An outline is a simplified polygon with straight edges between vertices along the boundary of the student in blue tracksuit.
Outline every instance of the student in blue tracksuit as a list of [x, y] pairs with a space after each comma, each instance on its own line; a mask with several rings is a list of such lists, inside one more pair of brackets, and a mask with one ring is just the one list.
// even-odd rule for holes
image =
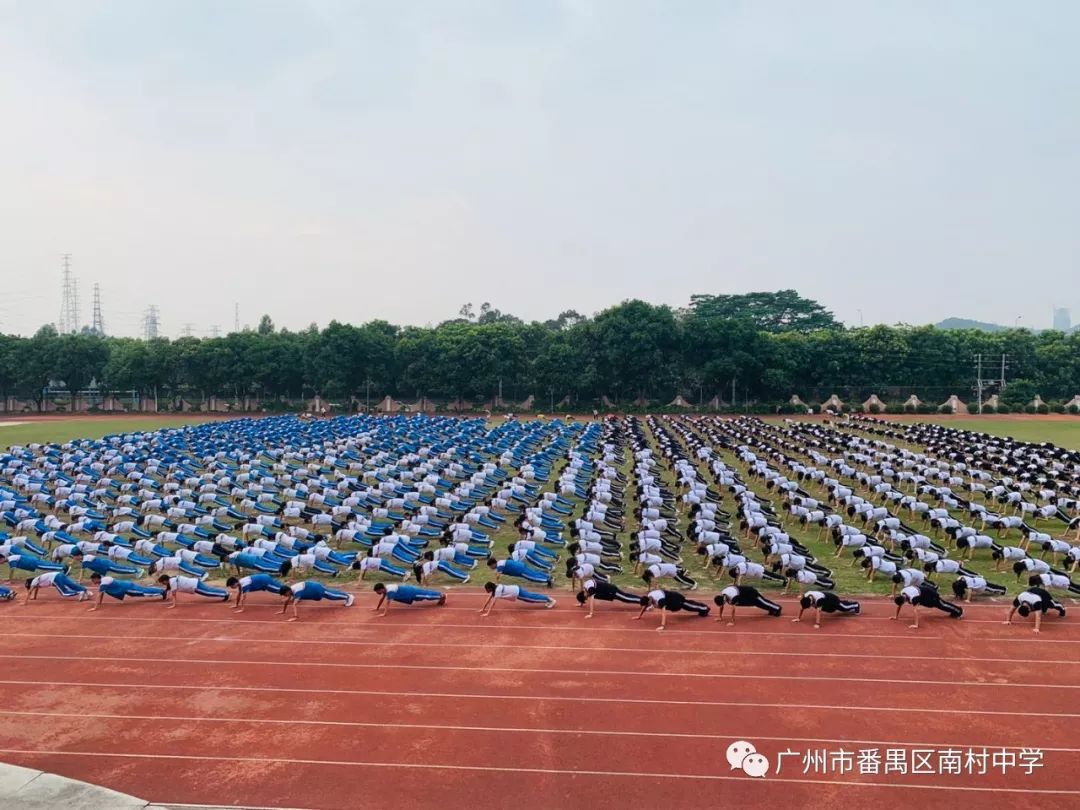
[[237, 591], [236, 603], [231, 609], [237, 612], [243, 612], [248, 593], [264, 591], [281, 596], [288, 586], [265, 573], [257, 573], [252, 575], [241, 577], [229, 577], [226, 582], [226, 587]]
[[281, 574], [283, 561], [273, 557], [268, 561], [262, 557], [244, 552], [238, 551], [230, 553], [226, 557], [228, 563], [233, 565], [238, 574], [242, 568], [246, 568], [267, 573]]
[[376, 583], [373, 588], [374, 592], [380, 595], [379, 603], [372, 609], [381, 616], [385, 616], [391, 602], [409, 605], [419, 602], [436, 602], [440, 607], [446, 603], [446, 595], [437, 590], [395, 583], [390, 584]]
[[26, 602], [37, 599], [38, 591], [43, 587], [54, 587], [62, 597], [78, 597], [80, 601], [87, 599], [88, 589], [79, 584], [62, 572], [58, 571], [53, 571], [25, 580], [25, 586], [27, 590]]
[[4, 586], [0, 586], [0, 601], [9, 601], [14, 600], [16, 594], [13, 590]]
[[360, 571], [359, 579], [363, 580], [368, 572], [385, 572], [402, 579], [402, 581], [406, 581], [412, 574], [407, 570], [391, 563], [387, 560], [373, 555], [369, 551], [369, 555], [352, 563], [351, 569]]
[[522, 578], [532, 582], [542, 583], [552, 587], [552, 580], [550, 576], [523, 563], [513, 560], [497, 560], [493, 556], [487, 560], [488, 567], [496, 570], [496, 581], [503, 576]]
[[287, 599], [279, 613], [284, 614], [291, 605], [293, 614], [287, 621], [298, 621], [298, 604], [302, 601], [320, 601], [324, 599], [344, 602], [344, 607], [350, 607], [354, 601], [353, 595], [342, 591], [328, 588], [316, 581], [309, 580], [293, 583], [282, 592]]
[[94, 606], [89, 610], [97, 610], [102, 603], [103, 599], [106, 595], [121, 601], [128, 597], [150, 597], [165, 598], [165, 589], [158, 587], [143, 586], [128, 580], [116, 579], [112, 577], [94, 573], [91, 577], [91, 581], [98, 586], [98, 594]]
[[498, 585], [493, 582], [487, 582], [484, 587], [489, 597], [480, 611], [482, 616], [489, 615], [497, 599], [509, 599], [534, 604], [541, 604], [550, 609], [556, 607], [556, 600], [548, 596], [528, 591], [516, 585]]
[[206, 585], [201, 578], [193, 577], [161, 575], [156, 581], [165, 589], [165, 599], [170, 603], [165, 607], [172, 608], [177, 606], [177, 593], [190, 593], [223, 601], [228, 601], [228, 592], [224, 589]]
[[28, 554], [17, 554], [8, 556], [0, 555], [0, 565], [7, 564], [9, 568], [9, 583], [13, 580], [14, 570], [23, 570], [31, 572], [38, 571], [67, 571], [67, 566], [62, 564], [49, 562]]
[[81, 559], [80, 581], [87, 571], [93, 574], [104, 575], [115, 574], [138, 575], [142, 572], [134, 566], [114, 562], [103, 556], [97, 555], [84, 555]]

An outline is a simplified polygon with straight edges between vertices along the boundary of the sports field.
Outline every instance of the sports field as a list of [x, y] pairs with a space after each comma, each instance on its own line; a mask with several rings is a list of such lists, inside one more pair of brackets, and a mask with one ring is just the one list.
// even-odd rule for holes
[[955, 417], [930, 415], [917, 417], [914, 421], [920, 421], [941, 424], [961, 430], [989, 433], [998, 436], [1010, 437], [1019, 441], [1035, 443], [1048, 442], [1071, 449], [1080, 449], [1080, 416], [1070, 415], [1027, 415], [959, 416]]
[[[331, 602], [305, 605], [299, 623], [284, 623], [277, 596], [253, 593], [243, 614], [191, 595], [172, 612], [156, 601], [106, 601], [96, 613], [49, 592], [33, 603], [1, 603], [5, 701], [0, 754], [7, 761], [79, 778], [172, 806], [214, 804], [319, 810], [407, 803], [415, 807], [565, 806], [587, 796], [589, 806], [622, 808], [638, 794], [670, 808], [699, 807], [703, 801], [836, 807], [872, 802], [886, 809], [925, 800], [1010, 808], [1021, 802], [1080, 803], [1080, 792], [1067, 777], [1080, 763], [1070, 732], [1079, 716], [1070, 695], [1080, 688], [1080, 627], [1073, 618], [1047, 618], [1041, 636], [1031, 635], [1028, 622], [1002, 626], [1011, 598], [1027, 584], [980, 551], [964, 564], [1009, 595], [976, 599], [959, 623], [931, 615], [917, 632], [894, 620], [889, 577], [868, 578], [825, 534], [786, 515], [776, 489], [735, 446], [748, 428], [760, 453], [783, 446], [788, 464], [815, 464], [810, 444], [797, 444], [820, 428], [841, 441], [875, 441], [874, 424], [805, 425], [793, 434], [781, 419], [762, 423], [676, 417], [603, 422], [617, 451], [606, 457], [625, 482], [624, 524], [614, 535], [627, 551], [639, 526], [638, 454], [688, 459], [700, 480], [712, 481], [715, 471], [692, 448], [713, 447], [714, 459], [746, 486], [747, 497], [776, 509], [771, 525], [785, 532], [831, 572], [837, 594], [862, 600], [862, 614], [792, 623], [800, 603], [771, 582], [754, 583], [784, 610], [779, 618], [742, 608], [735, 626], [676, 612], [658, 634], [656, 612], [634, 622], [635, 606], [599, 602], [592, 621], [576, 603], [558, 545], [551, 587], [521, 583], [559, 601], [554, 611], [502, 601], [488, 618], [477, 614], [494, 573], [480, 563], [465, 586], [440, 580], [448, 605], [395, 606], [385, 618], [372, 613], [377, 598], [353, 570], [308, 577], [357, 596], [351, 610]], [[175, 427], [181, 419], [47, 420], [0, 428], [0, 445]], [[521, 503], [539, 502], [561, 490], [566, 452], [541, 453], [546, 437], [584, 437], [589, 428], [561, 429], [543, 424], [507, 470], [529, 458], [552, 466]], [[698, 587], [684, 593], [709, 605], [732, 577], [694, 552], [688, 511], [679, 507], [669, 519], [682, 539], [683, 565]], [[731, 516], [724, 528], [754, 562], [764, 553], [738, 526], [741, 500], [725, 487], [711, 483], [717, 506]], [[745, 739], [770, 761], [767, 774], [755, 779], [727, 764], [727, 747]], [[486, 531], [500, 560], [519, 534], [508, 520]], [[682, 491], [675, 469], [665, 461], [651, 465], [656, 487], [669, 494]], [[610, 582], [639, 594], [648, 589], [625, 557]], [[1064, 700], [1031, 703], [1032, 676]], [[804, 493], [824, 503], [829, 494], [822, 482], [806, 479]], [[567, 518], [583, 514], [589, 500], [569, 494]], [[1063, 423], [1028, 419], [1014, 423], [1047, 428], [1046, 441]], [[209, 569], [206, 584], [220, 588], [229, 570]], [[995, 535], [1000, 544], [1020, 543], [1019, 529]], [[978, 420], [986, 431], [990, 422], [1010, 432], [1012, 419]], [[1065, 527], [1049, 519], [1043, 529], [1060, 536]], [[869, 485], [852, 477], [853, 489], [870, 497]], [[504, 420], [491, 420], [476, 430], [489, 432]]]
[[36, 417], [14, 414], [0, 416], [0, 448], [33, 443], [65, 442], [80, 438], [96, 439], [110, 434], [157, 430], [199, 423], [217, 418], [197, 414], [167, 415], [91, 416], [66, 417], [60, 416]]

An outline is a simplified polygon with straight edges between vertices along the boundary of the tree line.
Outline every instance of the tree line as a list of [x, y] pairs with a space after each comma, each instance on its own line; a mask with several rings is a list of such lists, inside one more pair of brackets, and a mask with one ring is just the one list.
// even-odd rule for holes
[[[775, 406], [796, 394], [808, 403], [820, 402], [834, 392], [856, 403], [872, 393], [894, 402], [914, 393], [936, 405], [951, 393], [973, 402], [979, 354], [984, 379], [999, 377], [1004, 354], [1005, 400], [1021, 406], [1036, 393], [1050, 401], [1066, 401], [1080, 392], [1080, 334], [1016, 329], [995, 333], [905, 325], [844, 328], [822, 306], [791, 291], [740, 296], [695, 296], [684, 310], [631, 299], [588, 318], [570, 310], [549, 321], [527, 322], [489, 307], [462, 306], [459, 316], [430, 327], [396, 326], [380, 319], [357, 325], [337, 322], [296, 332], [277, 328], [265, 315], [258, 328], [215, 338], [139, 339], [60, 333], [46, 325], [31, 337], [0, 336], [0, 396], [41, 405], [49, 387], [80, 391], [94, 383], [98, 389], [201, 401], [213, 396], [264, 403], [305, 400], [317, 395], [330, 402], [375, 403], [386, 394], [400, 400], [491, 402], [501, 393], [508, 407], [534, 395], [539, 411], [561, 401], [590, 408], [603, 402], [666, 404], [678, 395], [693, 403]], [[996, 392], [992, 382], [983, 394]]]

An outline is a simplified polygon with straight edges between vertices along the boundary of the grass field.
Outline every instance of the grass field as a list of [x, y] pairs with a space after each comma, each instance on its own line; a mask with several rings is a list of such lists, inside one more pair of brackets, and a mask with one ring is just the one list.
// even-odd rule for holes
[[1071, 449], [1080, 449], [1080, 418], [1073, 417], [1058, 419], [1033, 419], [1029, 417], [995, 416], [991, 417], [957, 418], [927, 416], [925, 421], [943, 424], [959, 429], [993, 434], [1031, 443], [1048, 442]]
[[163, 416], [143, 415], [124, 417], [51, 418], [24, 422], [14, 415], [10, 418], [0, 417], [0, 422], [22, 422], [17, 424], [0, 426], [0, 447], [5, 449], [12, 445], [24, 445], [32, 443], [64, 442], [79, 438], [96, 438], [115, 433], [152, 430], [186, 425], [206, 421], [211, 417], [186, 414]]

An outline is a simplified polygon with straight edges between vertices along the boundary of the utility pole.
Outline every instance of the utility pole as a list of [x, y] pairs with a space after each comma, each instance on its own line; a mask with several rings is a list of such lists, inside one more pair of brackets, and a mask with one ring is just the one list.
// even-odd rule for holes
[[976, 355], [976, 389], [978, 412], [981, 416], [983, 412], [983, 391], [982, 368], [982, 353]]
[[983, 395], [986, 388], [998, 387], [998, 393], [1005, 389], [1005, 382], [1006, 354], [1001, 354], [1001, 377], [998, 379], [991, 377], [983, 378], [983, 365], [984, 355], [980, 353], [975, 355], [976, 369], [976, 374], [975, 389], [978, 400], [978, 413], [983, 414]]
[[93, 306], [91, 330], [94, 334], [100, 337], [105, 337], [105, 330], [102, 312], [101, 301], [100, 284], [95, 282], [93, 286]]
[[365, 411], [370, 413], [370, 392], [371, 382], [370, 378], [366, 378]]

